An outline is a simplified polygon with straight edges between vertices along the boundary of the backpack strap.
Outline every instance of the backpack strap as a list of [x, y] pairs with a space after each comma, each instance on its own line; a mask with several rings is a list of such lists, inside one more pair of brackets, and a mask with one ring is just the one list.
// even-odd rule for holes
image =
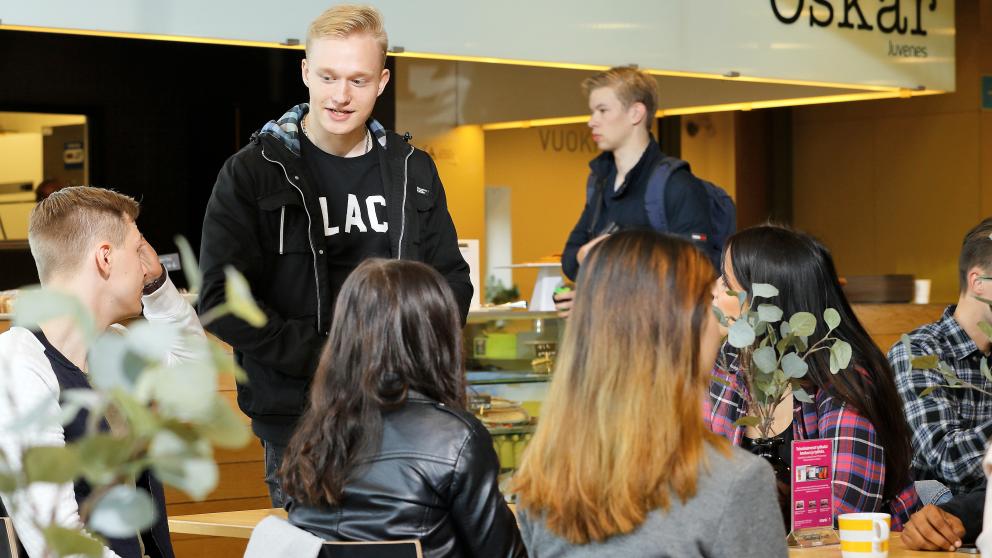
[[689, 168], [688, 163], [675, 157], [665, 156], [655, 167], [649, 178], [645, 194], [645, 208], [650, 225], [657, 232], [669, 232], [667, 210], [665, 206], [665, 192], [668, 181], [673, 173], [682, 168]]
[[602, 210], [603, 192], [605, 185], [605, 180], [599, 177], [591, 171], [587, 179], [586, 192], [586, 199], [588, 204], [592, 204], [593, 208], [592, 218], [587, 227], [587, 233], [591, 239], [596, 231], [596, 225]]

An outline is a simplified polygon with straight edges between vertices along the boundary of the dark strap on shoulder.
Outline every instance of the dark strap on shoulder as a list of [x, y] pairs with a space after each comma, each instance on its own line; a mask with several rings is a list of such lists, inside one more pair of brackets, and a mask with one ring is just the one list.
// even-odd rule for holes
[[587, 202], [593, 205], [593, 210], [592, 218], [587, 227], [587, 234], [591, 237], [595, 236], [596, 226], [602, 210], [602, 206], [605, 184], [605, 179], [599, 177], [591, 171], [587, 179]]
[[648, 220], [654, 230], [660, 232], [668, 232], [669, 228], [668, 224], [667, 211], [665, 204], [665, 190], [668, 182], [674, 172], [684, 167], [688, 167], [688, 163], [674, 157], [666, 156], [657, 163], [650, 176], [645, 194], [645, 208]]

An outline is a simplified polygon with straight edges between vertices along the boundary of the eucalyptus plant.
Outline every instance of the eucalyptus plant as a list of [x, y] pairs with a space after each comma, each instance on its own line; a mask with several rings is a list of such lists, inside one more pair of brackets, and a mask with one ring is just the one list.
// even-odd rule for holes
[[791, 393], [796, 400], [811, 403], [812, 399], [802, 386], [802, 380], [807, 374], [809, 356], [821, 351], [829, 351], [829, 369], [834, 375], [848, 367], [852, 357], [852, 348], [849, 343], [832, 335], [841, 322], [840, 314], [834, 308], [827, 308], [822, 317], [828, 328], [824, 336], [810, 345], [810, 338], [817, 329], [818, 318], [809, 312], [797, 312], [785, 320], [782, 309], [766, 300], [779, 296], [779, 290], [771, 284], [754, 283], [749, 297], [748, 292], [726, 291], [739, 300], [739, 318], [726, 315], [717, 307], [712, 307], [720, 323], [728, 329], [727, 342], [735, 350], [723, 352], [719, 366], [726, 370], [735, 370], [743, 385], [742, 393], [749, 413], [734, 424], [755, 427], [762, 438], [771, 438], [775, 410]]
[[[10, 495], [35, 483], [65, 483], [84, 478], [93, 491], [78, 507], [82, 528], [75, 529], [54, 525], [54, 518], [38, 516], [37, 510], [22, 510], [34, 520], [47, 545], [46, 556], [102, 556], [103, 537], [129, 537], [150, 527], [157, 521], [155, 504], [147, 493], [134, 487], [135, 478], [148, 469], [161, 481], [200, 501], [217, 486], [218, 470], [212, 448], [240, 448], [250, 440], [250, 431], [240, 416], [218, 392], [219, 377], [230, 376], [244, 382], [244, 373], [217, 341], [187, 334], [182, 342], [192, 348], [195, 357], [167, 368], [162, 364], [171, 347], [184, 335], [177, 326], [138, 321], [126, 330], [95, 331], [93, 319], [77, 298], [33, 287], [19, 293], [14, 311], [14, 325], [33, 328], [52, 318], [69, 317], [85, 337], [89, 351], [89, 376], [92, 390], [77, 389], [61, 392], [61, 406], [50, 400], [20, 416], [7, 418], [5, 427], [25, 436], [49, 425], [69, 423], [82, 409], [89, 412], [85, 436], [63, 446], [38, 446], [26, 448], [16, 461], [0, 450], [0, 492]], [[256, 327], [263, 325], [267, 318], [256, 305], [244, 277], [233, 268], [226, 269], [226, 305], [200, 320], [205, 323], [231, 313]], [[197, 263], [185, 238], [176, 238], [188, 283], [196, 293], [201, 283]], [[101, 430], [100, 423], [103, 417], [116, 416], [113, 431]], [[0, 367], [12, 365], [0, 356]], [[13, 507], [19, 501], [8, 497]]]

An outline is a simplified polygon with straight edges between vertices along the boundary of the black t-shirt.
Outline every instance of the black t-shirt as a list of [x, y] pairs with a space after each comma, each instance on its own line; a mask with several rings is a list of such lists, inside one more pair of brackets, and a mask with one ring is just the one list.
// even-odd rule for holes
[[329, 154], [316, 147], [304, 134], [300, 134], [302, 157], [315, 187], [323, 220], [321, 227], [326, 238], [328, 268], [332, 305], [335, 300], [345, 279], [363, 260], [374, 257], [390, 257], [386, 205], [379, 161], [379, 144], [373, 138], [370, 151], [364, 155], [348, 158]]

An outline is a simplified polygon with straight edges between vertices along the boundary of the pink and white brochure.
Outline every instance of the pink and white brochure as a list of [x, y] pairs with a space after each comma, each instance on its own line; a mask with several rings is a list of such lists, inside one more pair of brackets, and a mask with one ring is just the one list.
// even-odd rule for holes
[[815, 440], [792, 441], [792, 455], [791, 510], [793, 531], [812, 528], [832, 528], [833, 522], [832, 479], [833, 475], [832, 464], [833, 440]]

